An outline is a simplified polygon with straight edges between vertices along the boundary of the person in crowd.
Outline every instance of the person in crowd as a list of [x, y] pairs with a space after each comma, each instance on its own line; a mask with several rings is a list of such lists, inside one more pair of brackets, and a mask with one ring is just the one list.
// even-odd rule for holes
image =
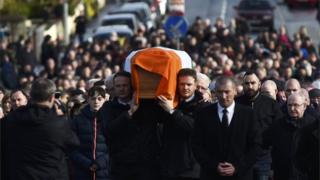
[[293, 165], [294, 157], [294, 153], [297, 147], [297, 142], [299, 141], [299, 137], [297, 135], [299, 130], [309, 124], [315, 121], [314, 117], [310, 116], [304, 113], [307, 107], [305, 97], [300, 93], [295, 93], [290, 95], [287, 102], [287, 112], [283, 118], [278, 121], [273, 123], [263, 134], [264, 144], [266, 146], [272, 146], [272, 156], [274, 176], [274, 180], [287, 180], [291, 179], [296, 180], [305, 178], [299, 172]]
[[88, 104], [81, 110], [80, 114], [75, 116], [75, 118], [71, 120], [71, 127], [74, 132], [78, 137], [80, 141], [80, 147], [76, 150], [71, 153], [70, 158], [72, 162], [74, 175], [72, 176], [77, 180], [90, 180], [94, 179], [99, 180], [108, 180], [109, 178], [108, 170], [109, 162], [108, 157], [107, 148], [103, 134], [102, 122], [96, 117], [97, 113], [102, 106], [106, 99], [105, 92], [103, 88], [96, 86], [89, 89], [87, 96], [87, 100]]
[[179, 71], [177, 76], [178, 80], [177, 87], [180, 100], [178, 105], [175, 109], [173, 106], [173, 101], [163, 96], [159, 96], [158, 98], [160, 106], [166, 111], [166, 117], [163, 123], [162, 144], [162, 154], [160, 158], [161, 162], [163, 180], [177, 180], [198, 179], [200, 174], [200, 167], [194, 157], [191, 145], [191, 136], [193, 132], [194, 124], [194, 116], [196, 111], [209, 104], [203, 101], [203, 94], [197, 91], [197, 86], [199, 84], [195, 70], [186, 68]]
[[263, 82], [261, 86], [261, 94], [263, 94], [270, 97], [275, 100], [276, 100], [277, 94], [278, 93], [277, 86], [275, 82], [271, 80], [267, 80]]
[[84, 11], [81, 11], [79, 16], [77, 16], [75, 20], [76, 26], [76, 33], [78, 37], [80, 43], [81, 45], [84, 41], [84, 35], [86, 31], [86, 27], [87, 21], [86, 17], [84, 13]]
[[295, 152], [294, 157], [294, 166], [298, 171], [304, 175], [305, 179], [313, 180], [314, 179], [315, 180], [320, 178], [319, 171], [319, 161], [320, 163], [319, 154], [319, 120], [317, 120], [305, 127], [303, 127], [299, 133], [299, 138]]
[[3, 98], [1, 104], [4, 116], [4, 117], [9, 114], [9, 112], [13, 111], [12, 110], [11, 103], [10, 94], [6, 94]]
[[313, 109], [315, 109], [315, 111], [320, 112], [320, 89], [315, 88], [309, 91], [310, 100], [310, 103]]
[[207, 101], [211, 102], [212, 100], [211, 91], [210, 93], [209, 86], [211, 81], [209, 77], [206, 75], [202, 73], [197, 73], [197, 89], [202, 95], [204, 100]]
[[10, 96], [11, 102], [11, 106], [13, 110], [14, 110], [22, 106], [26, 106], [28, 102], [29, 95], [27, 95], [22, 89], [18, 89], [13, 91], [12, 91]]
[[86, 101], [85, 94], [82, 90], [76, 89], [75, 90], [71, 90], [69, 94], [71, 94], [70, 95], [69, 99], [67, 103], [68, 113], [69, 113], [68, 116], [71, 120], [72, 119], [77, 115], [80, 114], [81, 110], [85, 105]]
[[2, 87], [0, 85], [0, 106], [2, 101], [2, 100], [6, 93], [6, 90]]
[[34, 82], [30, 93], [31, 97], [31, 102], [26, 106], [20, 107], [8, 115], [4, 121], [6, 128], [6, 152], [5, 150], [6, 171], [7, 179], [10, 180], [35, 179], [42, 179], [65, 180], [69, 179], [66, 158], [66, 153], [70, 152], [79, 144], [79, 140], [68, 125], [66, 119], [59, 115], [53, 109], [55, 98], [56, 86], [51, 80], [45, 79], [39, 79]]
[[5, 114], [4, 113], [2, 103], [2, 99], [4, 98], [6, 91], [5, 93], [5, 89], [0, 86], [0, 119], [2, 119], [3, 118]]
[[201, 168], [200, 179], [203, 180], [219, 179], [248, 180], [253, 179], [253, 174], [252, 170], [255, 162], [260, 143], [256, 121], [254, 120], [253, 111], [249, 108], [240, 104], [236, 103], [234, 99], [236, 95], [236, 85], [233, 79], [229, 77], [220, 76], [216, 81], [216, 94], [218, 99], [217, 103], [208, 106], [202, 109], [196, 114], [193, 141], [193, 147], [196, 158], [200, 164]]
[[296, 92], [300, 89], [301, 89], [301, 87], [300, 82], [296, 79], [292, 78], [292, 79], [287, 80], [285, 84], [285, 93], [287, 98], [292, 94]]
[[162, 113], [160, 107], [155, 100], [146, 100], [140, 99], [139, 104], [134, 101], [133, 91], [131, 83], [131, 77], [130, 73], [120, 71], [114, 75], [113, 81], [113, 85], [115, 97], [110, 101], [104, 104], [99, 113], [99, 116], [105, 124], [105, 131], [106, 143], [109, 148], [111, 164], [111, 178], [115, 180], [158, 180], [160, 175], [159, 161], [160, 147], [158, 128], [159, 117]]
[[[281, 118], [282, 114], [279, 104], [274, 100], [260, 93], [260, 89], [261, 85], [260, 81], [254, 72], [246, 72], [243, 78], [244, 95], [236, 98], [236, 102], [240, 104], [244, 105], [253, 109], [254, 117], [257, 122], [260, 133], [266, 130], [272, 123], [272, 122], [276, 121]], [[254, 176], [256, 180], [268, 179], [271, 175], [271, 160], [270, 149], [264, 149], [257, 155], [257, 161], [254, 167]]]

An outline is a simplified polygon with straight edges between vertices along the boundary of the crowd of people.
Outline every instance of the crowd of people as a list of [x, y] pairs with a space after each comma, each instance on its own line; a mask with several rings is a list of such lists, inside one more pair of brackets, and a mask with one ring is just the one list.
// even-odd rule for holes
[[180, 100], [175, 108], [171, 99], [161, 95], [154, 100], [141, 100], [138, 104], [133, 101], [135, 94], [132, 88], [130, 73], [124, 72], [122, 66], [126, 57], [131, 51], [151, 47], [163, 46], [175, 49], [178, 43], [173, 39], [169, 39], [161, 27], [149, 31], [142, 25], [132, 38], [124, 39], [114, 34], [109, 38], [101, 41], [75, 41], [65, 48], [61, 39], [53, 40], [48, 34], [43, 40], [40, 59], [36, 59], [32, 39], [21, 36], [17, 42], [9, 42], [5, 39], [0, 39], [0, 53], [1, 79], [3, 86], [0, 90], [0, 107], [1, 129], [5, 135], [1, 142], [5, 158], [6, 178], [15, 179], [69, 179], [134, 180], [227, 179], [248, 179], [261, 180], [273, 178], [276, 180], [297, 179], [319, 180], [319, 128], [318, 124], [320, 109], [320, 64], [318, 51], [309, 36], [306, 27], [302, 26], [291, 40], [284, 25], [277, 30], [262, 32], [255, 39], [244, 29], [233, 21], [227, 26], [223, 19], [218, 18], [213, 25], [210, 20], [198, 17], [191, 26], [186, 37], [181, 40], [179, 47], [191, 56], [194, 69], [181, 69], [177, 75], [177, 93]]

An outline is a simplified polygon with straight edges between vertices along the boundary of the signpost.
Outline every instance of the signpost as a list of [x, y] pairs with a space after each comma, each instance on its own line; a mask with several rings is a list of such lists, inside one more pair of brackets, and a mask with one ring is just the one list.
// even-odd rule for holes
[[177, 42], [177, 48], [180, 49], [180, 38], [184, 37], [186, 34], [188, 30], [188, 23], [185, 17], [183, 16], [169, 16], [166, 21], [164, 25], [164, 28], [168, 37], [171, 38], [176, 38]]

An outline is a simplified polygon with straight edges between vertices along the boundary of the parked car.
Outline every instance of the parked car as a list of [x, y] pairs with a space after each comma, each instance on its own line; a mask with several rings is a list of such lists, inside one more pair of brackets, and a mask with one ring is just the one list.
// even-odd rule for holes
[[151, 13], [150, 8], [148, 4], [144, 2], [133, 2], [131, 3], [126, 3], [121, 6], [121, 7], [110, 12], [108, 13], [111, 14], [134, 14], [139, 20], [141, 22], [145, 25], [147, 29], [150, 29], [154, 27], [155, 25], [155, 24], [151, 16]]
[[126, 25], [114, 25], [112, 26], [101, 26], [96, 29], [94, 33], [93, 38], [94, 40], [99, 41], [110, 38], [115, 32], [118, 37], [123, 37], [129, 39], [134, 35], [133, 31]]
[[236, 10], [236, 18], [235, 18], [239, 23], [236, 24], [241, 24], [246, 23], [249, 28], [250, 31], [263, 30], [272, 30], [274, 27], [274, 11], [275, 7], [271, 5], [269, 1], [265, 0], [242, 0], [238, 5], [233, 8]]
[[139, 22], [135, 15], [131, 14], [110, 14], [106, 15], [101, 18], [101, 22], [100, 25], [103, 26], [121, 25], [127, 25], [134, 33], [137, 32], [139, 24]]
[[286, 2], [289, 8], [300, 7], [302, 5], [306, 5], [310, 7], [316, 7], [317, 3], [319, 3], [319, 0], [287, 0], [284, 2]]

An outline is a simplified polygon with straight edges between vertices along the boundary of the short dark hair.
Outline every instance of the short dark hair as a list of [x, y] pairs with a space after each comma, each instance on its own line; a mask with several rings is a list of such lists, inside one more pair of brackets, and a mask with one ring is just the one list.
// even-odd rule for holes
[[31, 100], [35, 102], [43, 102], [48, 100], [55, 94], [56, 90], [56, 86], [53, 81], [52, 81], [48, 79], [44, 79], [42, 78], [37, 80], [32, 84], [31, 93], [30, 91]]
[[217, 77], [217, 78], [215, 82], [215, 89], [216, 89], [223, 84], [225, 84], [229, 82], [231, 82], [234, 87], [235, 88], [236, 88], [236, 84], [235, 80], [231, 77], [225, 76], [221, 76]]
[[91, 88], [88, 90], [88, 97], [93, 97], [101, 95], [104, 99], [106, 95], [106, 91], [101, 87], [99, 86], [95, 86]]
[[102, 80], [100, 80], [96, 82], [92, 85], [95, 86], [104, 86], [105, 84], [106, 83]]
[[123, 71], [119, 71], [121, 72], [116, 73], [113, 78], [113, 84], [114, 82], [117, 77], [122, 77], [120, 76], [124, 77], [128, 77], [126, 78], [131, 79], [131, 74], [129, 72]]
[[189, 76], [190, 76], [194, 78], [195, 82], [197, 82], [197, 74], [195, 70], [190, 68], [182, 68], [184, 69], [180, 69], [177, 75], [178, 80], [180, 78], [178, 77]]
[[257, 76], [255, 72], [250, 70], [246, 72], [245, 73], [243, 77], [244, 78], [247, 76], [252, 75], [256, 75]]

